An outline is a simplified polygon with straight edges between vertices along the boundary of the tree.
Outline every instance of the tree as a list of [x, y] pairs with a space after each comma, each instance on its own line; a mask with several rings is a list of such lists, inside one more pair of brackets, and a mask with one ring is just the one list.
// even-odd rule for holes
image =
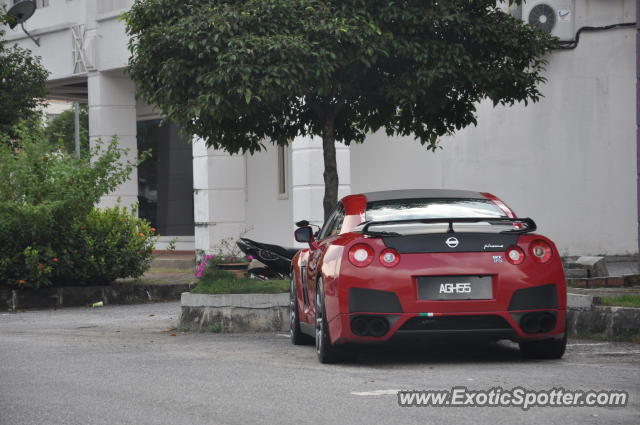
[[[23, 119], [29, 120], [37, 113], [36, 108], [43, 104], [47, 93], [46, 84], [48, 72], [41, 64], [39, 58], [32, 56], [31, 51], [15, 46], [7, 48], [1, 39], [5, 32], [0, 28], [0, 133], [11, 134], [13, 126]], [[0, 12], [0, 25], [8, 23], [11, 18]]]
[[[64, 147], [66, 151], [71, 153], [75, 152], [75, 113], [74, 109], [68, 109], [53, 118], [47, 123], [44, 131], [46, 139], [52, 144], [61, 143]], [[81, 152], [85, 153], [89, 152], [88, 110], [86, 104], [80, 104], [80, 144]]]
[[187, 131], [203, 138], [209, 145], [232, 153], [262, 150], [265, 141], [286, 146], [296, 135], [322, 136], [324, 155], [325, 219], [337, 201], [338, 180], [334, 142], [363, 143], [367, 134], [383, 128], [388, 135], [412, 135], [429, 150], [436, 150], [439, 138], [476, 122], [475, 104], [488, 97], [496, 104], [535, 101], [541, 96], [536, 86], [543, 81], [544, 54], [556, 43], [552, 37], [502, 12], [494, 0], [395, 0], [195, 0], [180, 2], [169, 0], [137, 0], [125, 17], [132, 55], [129, 64], [130, 77], [138, 83], [141, 94]]

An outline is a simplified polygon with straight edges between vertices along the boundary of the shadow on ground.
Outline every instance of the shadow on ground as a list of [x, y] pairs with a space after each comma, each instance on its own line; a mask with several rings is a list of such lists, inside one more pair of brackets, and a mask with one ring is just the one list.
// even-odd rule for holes
[[361, 366], [384, 366], [402, 364], [412, 365], [421, 364], [439, 364], [443, 363], [450, 364], [479, 363], [521, 362], [530, 361], [521, 357], [518, 346], [514, 343], [506, 341], [493, 342], [479, 341], [465, 341], [457, 340], [449, 341], [438, 340], [434, 341], [395, 341], [379, 346], [353, 347], [353, 350], [358, 354], [355, 362], [346, 364], [357, 364]]

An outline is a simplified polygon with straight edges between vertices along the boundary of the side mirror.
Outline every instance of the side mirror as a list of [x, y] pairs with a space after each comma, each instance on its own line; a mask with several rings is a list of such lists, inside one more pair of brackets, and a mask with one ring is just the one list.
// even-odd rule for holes
[[313, 241], [314, 239], [313, 233], [311, 227], [307, 226], [303, 227], [301, 227], [295, 230], [294, 234], [295, 236], [295, 240], [298, 242], [305, 243], [309, 243]]

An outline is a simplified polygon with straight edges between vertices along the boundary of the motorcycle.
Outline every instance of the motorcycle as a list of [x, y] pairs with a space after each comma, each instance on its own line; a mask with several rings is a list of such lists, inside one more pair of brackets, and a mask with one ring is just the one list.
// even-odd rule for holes
[[248, 275], [260, 280], [277, 279], [288, 279], [290, 276], [292, 258], [299, 250], [299, 248], [287, 248], [276, 245], [258, 242], [245, 238], [241, 238], [236, 243], [242, 252], [248, 257], [252, 257], [248, 270]]

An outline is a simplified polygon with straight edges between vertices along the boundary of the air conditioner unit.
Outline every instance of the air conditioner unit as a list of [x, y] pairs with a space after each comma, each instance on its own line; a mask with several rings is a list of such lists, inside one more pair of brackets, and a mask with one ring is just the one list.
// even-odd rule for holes
[[522, 6], [522, 19], [526, 22], [535, 27], [548, 32], [557, 37], [562, 41], [571, 41], [575, 40], [575, 0], [528, 0]]

